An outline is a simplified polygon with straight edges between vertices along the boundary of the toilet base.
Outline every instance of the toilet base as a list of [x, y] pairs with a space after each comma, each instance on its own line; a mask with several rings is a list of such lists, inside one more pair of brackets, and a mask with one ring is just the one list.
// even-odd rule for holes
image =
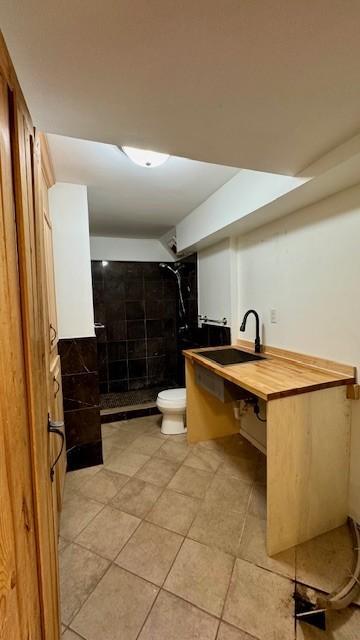
[[172, 413], [170, 414], [163, 414], [162, 422], [161, 427], [161, 432], [165, 435], [179, 435], [187, 432], [184, 422], [184, 413], [175, 414], [177, 413]]

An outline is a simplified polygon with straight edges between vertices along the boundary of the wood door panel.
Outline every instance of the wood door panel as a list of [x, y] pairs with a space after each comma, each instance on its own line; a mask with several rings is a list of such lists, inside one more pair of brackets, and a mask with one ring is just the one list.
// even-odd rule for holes
[[29, 432], [27, 387], [23, 345], [21, 304], [19, 292], [18, 255], [12, 180], [8, 87], [4, 77], [0, 74], [0, 165], [1, 169], [0, 184], [1, 195], [0, 204], [0, 297], [1, 303], [0, 326], [0, 381], [1, 385], [0, 422], [1, 433], [0, 444], [1, 489], [0, 534], [0, 640], [25, 639], [37, 640], [42, 637], [38, 575], [36, 570], [37, 562], [36, 520], [35, 515], [32, 476], [31, 441]]
[[54, 352], [58, 343], [58, 329], [55, 290], [55, 285], [52, 236], [52, 228], [50, 219], [48, 213], [48, 198], [47, 187], [44, 179], [42, 179], [41, 189], [44, 227], [44, 241], [46, 284], [46, 298], [48, 309], [48, 325], [49, 329], [48, 333], [49, 347], [50, 353]]
[[38, 569], [40, 578], [40, 592], [44, 639], [50, 640], [59, 638], [58, 582], [57, 551], [57, 526], [54, 521], [53, 498], [54, 489], [50, 479], [50, 456], [48, 426], [48, 416], [45, 332], [46, 317], [43, 301], [45, 269], [40, 186], [40, 157], [34, 153], [35, 147], [34, 134], [20, 105], [14, 104], [14, 129], [13, 148], [15, 179], [16, 211], [20, 273], [20, 284], [23, 320], [23, 334], [27, 371], [27, 385], [29, 404], [31, 447], [33, 460], [33, 477], [37, 534]]

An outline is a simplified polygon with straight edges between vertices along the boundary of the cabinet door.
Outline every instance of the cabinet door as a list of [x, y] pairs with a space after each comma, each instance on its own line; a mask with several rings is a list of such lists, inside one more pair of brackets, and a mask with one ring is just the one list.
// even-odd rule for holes
[[[57, 511], [61, 512], [66, 468], [66, 449], [65, 430], [63, 425], [59, 429], [63, 435], [63, 441], [58, 434], [52, 434], [51, 451], [53, 463], [57, 460], [54, 470], [54, 479], [56, 490]], [[61, 375], [61, 364], [60, 357], [58, 354], [54, 359], [50, 369], [50, 382], [49, 386], [51, 395], [50, 416], [52, 421], [63, 422], [63, 401]]]

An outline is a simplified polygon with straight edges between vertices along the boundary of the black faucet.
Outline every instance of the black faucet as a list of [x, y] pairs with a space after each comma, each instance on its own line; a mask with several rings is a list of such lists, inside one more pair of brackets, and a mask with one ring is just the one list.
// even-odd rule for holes
[[258, 314], [255, 310], [251, 309], [246, 312], [244, 316], [240, 327], [240, 331], [244, 332], [246, 327], [246, 322], [249, 315], [252, 314], [255, 316], [256, 322], [256, 328], [255, 349], [255, 353], [260, 353], [261, 349], [260, 336], [260, 327], [259, 316]]

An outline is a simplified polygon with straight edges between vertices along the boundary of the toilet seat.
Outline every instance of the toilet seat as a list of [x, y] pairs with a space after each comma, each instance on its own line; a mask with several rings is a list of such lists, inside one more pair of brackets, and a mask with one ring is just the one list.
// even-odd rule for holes
[[158, 395], [158, 400], [162, 403], [170, 405], [175, 407], [180, 406], [186, 405], [186, 388], [179, 388], [177, 389], [170, 389], [162, 391]]

